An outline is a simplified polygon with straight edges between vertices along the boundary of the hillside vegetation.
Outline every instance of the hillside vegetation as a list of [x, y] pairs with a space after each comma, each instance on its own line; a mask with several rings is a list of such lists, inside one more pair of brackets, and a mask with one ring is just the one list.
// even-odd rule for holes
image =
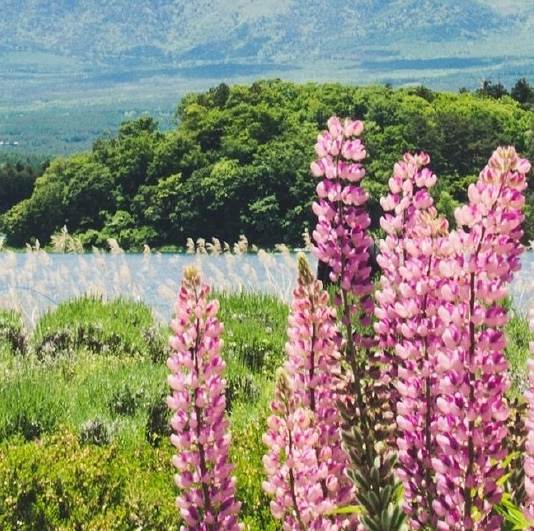
[[165, 129], [174, 104], [187, 93], [207, 90], [218, 83], [249, 84], [260, 78], [273, 77], [295, 82], [339, 82], [356, 85], [385, 84], [400, 86], [422, 84], [436, 90], [455, 91], [462, 86], [474, 91], [485, 79], [495, 79], [509, 86], [521, 75], [534, 80], [534, 14], [534, 0], [360, 0], [356, 2], [329, 1], [199, 0], [192, 2], [184, 0], [62, 0], [5, 0], [2, 4], [0, 55], [0, 140], [17, 144], [16, 148], [0, 146], [0, 155], [6, 151], [22, 151], [63, 156], [91, 148], [91, 140], [107, 131], [116, 131], [121, 121], [148, 111]]
[[[64, 225], [87, 246], [105, 246], [108, 238], [115, 237], [124, 248], [183, 246], [187, 238], [216, 238], [233, 243], [244, 233], [252, 243], [266, 247], [279, 243], [301, 246], [303, 230], [314, 225], [311, 206], [315, 193], [315, 183], [309, 172], [315, 138], [331, 115], [363, 119], [366, 127], [364, 141], [368, 152], [366, 186], [371, 195], [370, 208], [375, 230], [381, 213], [379, 203], [395, 163], [405, 151], [427, 151], [431, 157], [431, 167], [441, 179], [436, 191], [438, 206], [451, 218], [454, 207], [465, 198], [468, 184], [473, 181], [496, 146], [513, 144], [522, 155], [534, 159], [534, 116], [532, 109], [534, 93], [525, 80], [517, 82], [510, 97], [497, 85], [488, 84], [483, 91], [457, 94], [434, 92], [424, 87], [393, 89], [386, 86], [355, 87], [339, 84], [296, 84], [272, 79], [245, 85], [219, 85], [204, 93], [188, 94], [179, 104], [175, 117], [178, 124], [172, 131], [160, 132], [153, 117], [145, 116], [122, 124], [117, 134], [96, 139], [91, 151], [52, 160], [25, 200], [3, 198], [2, 229], [9, 245], [20, 247], [36, 237], [44, 245]], [[532, 219], [527, 208], [526, 237], [533, 237]]]

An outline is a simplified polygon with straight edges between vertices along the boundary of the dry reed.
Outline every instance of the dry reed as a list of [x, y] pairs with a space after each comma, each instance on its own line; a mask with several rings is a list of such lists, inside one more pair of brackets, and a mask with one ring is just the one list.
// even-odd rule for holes
[[20, 311], [27, 327], [33, 328], [39, 318], [48, 309], [66, 300], [86, 295], [101, 297], [105, 302], [120, 297], [142, 301], [152, 307], [156, 318], [169, 322], [183, 270], [186, 265], [194, 264], [217, 292], [262, 292], [274, 294], [284, 300], [289, 301], [296, 282], [296, 257], [285, 245], [278, 246], [273, 254], [252, 246], [243, 235], [234, 245], [214, 239], [210, 241], [188, 239], [185, 254], [164, 254], [153, 252], [147, 245], [141, 254], [124, 253], [115, 239], [108, 240], [109, 249], [107, 253], [95, 248], [92, 253], [81, 253], [79, 243], [64, 228], [52, 241], [52, 252], [43, 251], [38, 242], [32, 246], [28, 245], [25, 253], [0, 251], [0, 308]]

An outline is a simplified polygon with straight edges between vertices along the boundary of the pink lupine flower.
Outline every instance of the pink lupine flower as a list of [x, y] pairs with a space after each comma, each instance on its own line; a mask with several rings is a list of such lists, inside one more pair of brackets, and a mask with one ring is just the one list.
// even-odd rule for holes
[[404, 517], [397, 507], [397, 493], [399, 485], [393, 474], [393, 458], [388, 444], [395, 429], [388, 398], [389, 376], [381, 370], [381, 360], [374, 355], [375, 339], [370, 327], [374, 311], [374, 283], [371, 277], [370, 250], [373, 242], [367, 231], [371, 222], [366, 207], [368, 195], [360, 184], [366, 173], [361, 163], [367, 154], [359, 137], [363, 131], [363, 123], [346, 119], [343, 125], [336, 116], [328, 120], [328, 130], [319, 135], [316, 145], [316, 153], [320, 159], [311, 168], [312, 174], [321, 179], [317, 186], [318, 201], [314, 203], [313, 209], [318, 219], [313, 236], [316, 245], [311, 252], [329, 268], [329, 280], [336, 284], [336, 293], [333, 300], [339, 311], [340, 333], [340, 350], [342, 354], [345, 379], [344, 396], [339, 405], [343, 429], [342, 437], [351, 462], [347, 472], [355, 485], [355, 498], [362, 511], [360, 526], [372, 528], [387, 527], [398, 530], [402, 525]]
[[514, 272], [520, 267], [519, 262], [523, 198], [525, 179], [518, 169], [525, 170], [529, 165], [517, 156], [512, 148], [499, 148], [469, 190], [470, 204], [458, 209], [456, 217], [461, 229], [447, 234], [446, 221], [437, 216], [430, 197], [424, 189], [435, 182], [435, 176], [419, 167], [428, 161], [426, 156], [408, 156], [395, 167], [394, 177], [390, 181], [390, 195], [382, 201], [382, 206], [393, 214], [386, 214], [380, 223], [388, 235], [381, 243], [378, 261], [384, 270], [376, 313], [379, 320], [375, 328], [385, 349], [393, 349], [398, 359], [396, 387], [399, 397], [397, 411], [400, 476], [405, 486], [404, 507], [415, 530], [429, 525], [442, 530], [500, 530], [501, 520], [491, 513], [492, 505], [500, 501], [502, 493], [499, 485], [506, 453], [502, 441], [507, 432], [505, 422], [509, 413], [504, 397], [509, 384], [506, 375], [507, 364], [503, 352], [506, 343], [502, 329], [508, 318], [501, 305]]
[[[529, 386], [528, 390], [525, 394], [525, 398], [528, 405], [528, 415], [525, 424], [527, 435], [527, 439], [525, 445], [525, 457], [524, 462], [526, 499], [523, 509], [524, 516], [530, 523], [531, 528], [534, 528], [534, 358], [531, 357], [527, 362], [529, 379]], [[530, 330], [534, 333], [534, 308], [530, 308], [529, 317]], [[534, 342], [530, 343], [530, 352], [534, 355]]]
[[503, 492], [498, 483], [504, 472], [503, 466], [506, 450], [502, 442], [507, 434], [506, 422], [509, 412], [505, 397], [509, 384], [507, 373], [508, 364], [503, 353], [506, 342], [502, 328], [508, 319], [502, 304], [515, 271], [520, 268], [519, 256], [523, 250], [521, 244], [525, 181], [524, 171], [528, 171], [528, 162], [519, 158], [513, 148], [498, 148], [480, 174], [478, 182], [469, 187], [470, 204], [457, 210], [456, 219], [460, 227], [455, 233], [451, 254], [443, 261], [441, 286], [449, 285], [450, 298], [449, 322], [443, 321], [443, 352], [449, 360], [447, 364], [437, 365], [440, 388], [441, 425], [436, 440], [438, 451], [434, 463], [439, 496], [432, 505], [440, 517], [440, 526], [444, 529], [500, 530], [501, 519], [491, 514], [492, 506], [500, 501]]
[[283, 521], [283, 530], [325, 529], [346, 529], [351, 522], [345, 518], [326, 516], [325, 512], [350, 504], [353, 495], [351, 483], [344, 473], [349, 460], [341, 446], [341, 423], [336, 403], [342, 382], [335, 311], [328, 304], [328, 295], [311, 273], [305, 255], [298, 255], [299, 274], [289, 318], [288, 341], [286, 348], [288, 359], [277, 376], [276, 395], [271, 407], [273, 414], [268, 420], [269, 431], [262, 437], [269, 450], [263, 461], [269, 481], [264, 482], [264, 490], [274, 496], [271, 506], [272, 515]]
[[441, 301], [436, 295], [436, 283], [433, 272], [437, 265], [435, 256], [447, 232], [447, 221], [438, 216], [428, 189], [436, 182], [435, 176], [423, 165], [429, 162], [428, 156], [422, 153], [415, 156], [408, 154], [394, 166], [394, 176], [389, 180], [390, 194], [381, 202], [386, 213], [380, 221], [387, 235], [379, 244], [380, 253], [377, 259], [382, 268], [381, 286], [376, 294], [377, 306], [375, 313], [378, 319], [375, 329], [389, 365], [389, 370], [398, 396], [391, 399], [396, 403], [398, 434], [397, 440], [399, 464], [398, 475], [404, 485], [403, 507], [414, 530], [429, 525], [436, 526], [437, 516], [431, 505], [436, 493], [436, 487], [431, 469], [432, 449], [432, 424], [435, 418], [433, 407], [437, 382], [435, 374], [436, 359], [434, 355], [436, 339], [435, 321]]
[[223, 328], [217, 318], [218, 300], [208, 301], [209, 286], [201, 283], [200, 276], [193, 266], [185, 270], [176, 306], [176, 313], [172, 325], [174, 336], [169, 340], [173, 351], [167, 362], [172, 374], [167, 379], [172, 392], [167, 400], [169, 407], [175, 411], [171, 421], [173, 432], [170, 439], [177, 451], [172, 461], [177, 471], [175, 481], [180, 490], [176, 502], [184, 523], [180, 530], [199, 531], [241, 531], [244, 527], [236, 521], [241, 504], [235, 500], [235, 478], [230, 476], [234, 466], [228, 462], [230, 439], [225, 412], [226, 404], [224, 392], [225, 382], [222, 376], [225, 365], [221, 355], [222, 344], [221, 335]]

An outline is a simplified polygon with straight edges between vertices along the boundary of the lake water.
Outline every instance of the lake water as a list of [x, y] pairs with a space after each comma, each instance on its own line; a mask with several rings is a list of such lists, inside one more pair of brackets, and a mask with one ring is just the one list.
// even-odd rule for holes
[[[33, 325], [39, 316], [50, 307], [68, 299], [85, 294], [99, 295], [108, 300], [121, 296], [143, 301], [152, 307], [157, 317], [167, 321], [171, 318], [183, 271], [186, 266], [194, 264], [201, 273], [203, 279], [215, 289], [223, 291], [258, 291], [275, 294], [289, 301], [296, 282], [296, 253], [268, 253], [261, 251], [256, 253], [238, 254], [226, 253], [218, 255], [196, 254], [84, 254], [56, 254], [39, 251], [27, 253], [0, 252], [0, 307], [21, 309], [28, 324]], [[316, 268], [316, 260], [308, 254], [312, 268]]]
[[[227, 253], [219, 255], [193, 254], [54, 254], [40, 251], [27, 253], [0, 252], [0, 307], [21, 310], [27, 323], [32, 326], [48, 308], [68, 299], [85, 294], [99, 295], [108, 300], [121, 296], [143, 301], [153, 308], [156, 316], [165, 322], [171, 318], [176, 297], [184, 268], [193, 263], [200, 271], [204, 280], [218, 290], [258, 291], [275, 294], [289, 302], [296, 281], [296, 253], [265, 253], [233, 254]], [[530, 252], [523, 256], [523, 267], [511, 286], [514, 308], [526, 313], [534, 301], [534, 292], [532, 288], [534, 253]], [[312, 269], [316, 269], [316, 260], [308, 254]]]

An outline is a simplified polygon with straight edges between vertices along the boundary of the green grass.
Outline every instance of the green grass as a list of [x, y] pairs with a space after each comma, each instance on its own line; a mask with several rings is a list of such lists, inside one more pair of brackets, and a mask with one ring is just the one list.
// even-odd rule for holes
[[[157, 323], [144, 305], [120, 299], [109, 303], [93, 298], [81, 298], [64, 303], [44, 315], [31, 335], [22, 328], [20, 316], [12, 312], [0, 312], [0, 527], [5, 531], [40, 529], [128, 530], [138, 528], [157, 531], [178, 528], [180, 519], [173, 502], [177, 492], [172, 480], [174, 471], [170, 462], [173, 452], [168, 436], [169, 411], [163, 401], [168, 391], [166, 379], [169, 372], [165, 365], [168, 328]], [[262, 440], [273, 392], [273, 373], [285, 358], [288, 305], [272, 296], [253, 293], [215, 293], [221, 304], [218, 316], [225, 326], [223, 355], [226, 361], [227, 397], [232, 430], [231, 459], [236, 465], [237, 495], [242, 504], [241, 519], [251, 531], [274, 531], [280, 527], [270, 514], [268, 497], [261, 488], [264, 475], [262, 458], [266, 450]], [[510, 362], [514, 396], [519, 396], [526, 385], [526, 361], [530, 355], [529, 342], [532, 338], [526, 317], [513, 312], [507, 331], [509, 342], [506, 353]], [[148, 341], [142, 330], [151, 330], [152, 339]], [[25, 349], [17, 348], [19, 338], [24, 338]]]
[[510, 374], [512, 382], [511, 394], [521, 394], [525, 391], [528, 384], [527, 360], [532, 356], [529, 347], [529, 343], [534, 340], [534, 334], [530, 331], [528, 317], [512, 310], [510, 320], [506, 327], [506, 335], [508, 340], [508, 344], [506, 348], [506, 356], [510, 364]]
[[[83, 524], [83, 529], [117, 530], [138, 528], [160, 530], [178, 528], [179, 518], [173, 502], [177, 492], [173, 484], [172, 451], [168, 436], [169, 411], [163, 402], [168, 390], [166, 379], [169, 372], [164, 362], [169, 352], [165, 347], [170, 329], [157, 323], [145, 305], [119, 299], [108, 304], [97, 298], [84, 297], [63, 303], [43, 316], [32, 333], [25, 337], [28, 347], [24, 353], [12, 347], [13, 330], [24, 335], [17, 327], [21, 317], [13, 313], [0, 314], [0, 367], [4, 376], [0, 383], [0, 529], [9, 530], [74, 528]], [[233, 439], [231, 457], [237, 463], [238, 495], [243, 504], [242, 517], [249, 530], [274, 530], [278, 528], [270, 514], [267, 496], [262, 492], [264, 446], [261, 439], [273, 389], [272, 374], [283, 359], [288, 306], [271, 295], [243, 294], [218, 294], [221, 304], [219, 318], [226, 325], [224, 331], [228, 408], [232, 422]], [[3, 321], [9, 333], [1, 334]], [[147, 340], [146, 329], [152, 332], [151, 340]], [[65, 506], [63, 517], [56, 509]]]
[[236, 363], [246, 368], [248, 372], [261, 373], [270, 377], [285, 358], [285, 348], [287, 324], [287, 319], [289, 311], [288, 305], [272, 295], [253, 293], [243, 293], [239, 294], [225, 293], [213, 295], [220, 300], [219, 320], [224, 324], [225, 357], [229, 367]]

